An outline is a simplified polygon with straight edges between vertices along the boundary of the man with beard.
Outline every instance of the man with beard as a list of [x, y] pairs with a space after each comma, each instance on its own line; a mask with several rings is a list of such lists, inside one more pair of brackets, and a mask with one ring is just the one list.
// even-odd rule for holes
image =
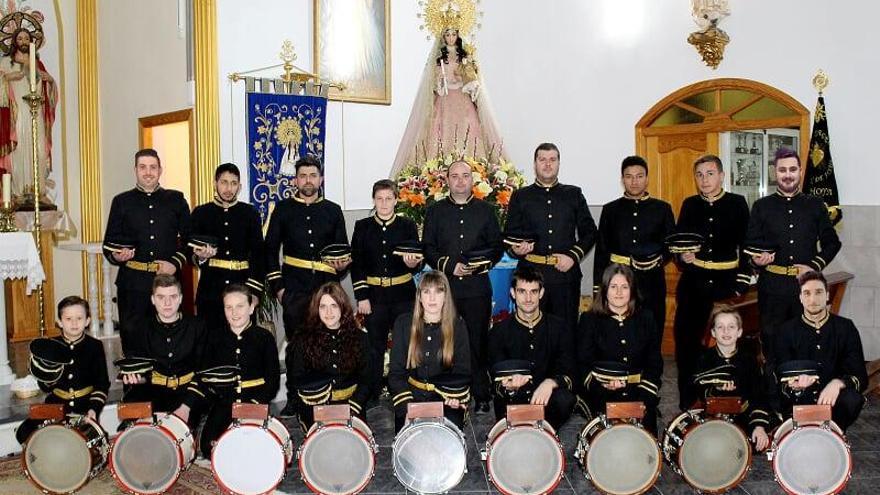
[[215, 192], [213, 201], [199, 206], [192, 212], [192, 231], [191, 242], [194, 264], [199, 267], [200, 273], [196, 301], [198, 315], [204, 319], [209, 332], [221, 331], [226, 322], [221, 295], [226, 286], [232, 283], [246, 284], [258, 298], [262, 291], [265, 274], [265, 253], [259, 213], [252, 205], [239, 202], [237, 198], [240, 188], [240, 173], [238, 167], [231, 163], [224, 163], [215, 170]]
[[593, 272], [594, 293], [598, 292], [599, 283], [606, 267], [613, 263], [625, 264], [633, 268], [640, 294], [646, 308], [650, 310], [656, 322], [659, 336], [663, 334], [666, 312], [666, 287], [664, 267], [666, 259], [664, 241], [674, 228], [674, 219], [671, 207], [667, 202], [650, 197], [647, 191], [648, 183], [648, 164], [641, 156], [628, 156], [621, 163], [621, 178], [625, 195], [603, 206], [600, 217]]
[[[506, 416], [506, 405], [527, 403], [544, 406], [546, 419], [557, 432], [570, 416], [576, 401], [572, 388], [576, 371], [573, 334], [561, 318], [541, 312], [539, 305], [544, 294], [543, 279], [541, 273], [530, 267], [521, 267], [514, 271], [510, 293], [516, 304], [516, 310], [513, 316], [493, 326], [489, 333], [489, 362], [495, 373], [495, 389], [494, 408], [497, 421]], [[517, 360], [530, 365], [527, 369], [511, 371], [508, 366]]]
[[136, 187], [115, 196], [112, 201], [103, 243], [104, 254], [110, 263], [119, 267], [116, 282], [120, 327], [125, 330], [131, 319], [149, 313], [153, 308], [151, 302], [151, 289], [154, 277], [158, 274], [176, 275], [187, 262], [183, 246], [188, 238], [190, 230], [190, 213], [189, 206], [181, 192], [162, 188], [159, 184], [162, 168], [158, 152], [149, 148], [138, 151], [135, 156]]
[[846, 318], [830, 314], [828, 307], [829, 297], [826, 280], [820, 272], [808, 271], [798, 278], [800, 285], [800, 301], [803, 306], [803, 313], [779, 327], [775, 349], [777, 361], [781, 367], [792, 361], [814, 361], [817, 365], [816, 373], [801, 373], [782, 384], [782, 413], [790, 418], [792, 405], [830, 405], [832, 409], [832, 420], [845, 431], [857, 418], [865, 402], [863, 394], [868, 380], [860, 335], [852, 321]]
[[542, 299], [542, 311], [561, 317], [572, 332], [577, 323], [580, 303], [582, 271], [579, 264], [596, 242], [597, 229], [581, 189], [577, 186], [560, 184], [558, 180], [560, 161], [559, 149], [552, 143], [542, 143], [536, 149], [534, 155], [535, 183], [514, 192], [510, 201], [504, 236], [511, 242], [510, 236], [517, 234], [535, 237], [530, 241], [512, 242], [511, 252], [523, 266], [532, 266], [543, 275], [545, 286], [545, 295]]
[[[34, 182], [32, 160], [32, 133], [28, 102], [22, 98], [30, 93], [29, 80], [29, 44], [35, 42], [34, 34], [22, 27], [15, 30], [12, 35], [7, 55], [0, 60], [0, 77], [4, 81], [3, 90], [0, 94], [0, 168], [12, 174], [12, 188], [15, 196], [19, 196], [26, 192], [32, 192]], [[47, 201], [48, 185], [54, 188], [52, 182], [46, 180], [51, 169], [52, 131], [58, 99], [58, 87], [37, 54], [36, 59], [36, 75], [37, 93], [43, 98], [39, 104], [37, 123], [37, 156], [41, 195], [41, 201]], [[35, 50], [40, 48], [43, 43], [36, 42]]]
[[[488, 271], [501, 257], [501, 235], [497, 219], [491, 205], [473, 196], [473, 175], [469, 164], [461, 159], [451, 164], [446, 172], [449, 189], [448, 197], [429, 206], [425, 217], [423, 238], [426, 262], [433, 268], [445, 273], [449, 281], [456, 308], [468, 328], [471, 360], [472, 382], [472, 392], [476, 400], [475, 409], [476, 413], [488, 413], [490, 396], [486, 357], [486, 344], [491, 314], [492, 292]], [[473, 263], [477, 257], [482, 259], [483, 263]]]
[[[278, 203], [271, 215], [266, 236], [267, 268], [267, 283], [282, 305], [285, 334], [289, 342], [295, 331], [303, 322], [308, 302], [314, 290], [328, 282], [339, 282], [350, 260], [322, 260], [321, 251], [330, 244], [348, 244], [344, 218], [340, 206], [322, 197], [320, 191], [322, 183], [322, 164], [315, 156], [309, 155], [299, 159], [296, 163], [295, 183], [297, 191], [295, 195]], [[281, 417], [291, 417], [296, 413], [291, 400], [281, 413]], [[279, 250], [283, 253], [283, 268], [279, 262]], [[288, 395], [295, 394], [288, 383]]]
[[[753, 264], [761, 269], [758, 285], [758, 300], [764, 359], [772, 366], [774, 359], [773, 345], [776, 341], [774, 332], [784, 322], [800, 316], [803, 311], [798, 295], [799, 291], [797, 277], [813, 270], [821, 272], [833, 259], [841, 248], [841, 243], [831, 223], [826, 207], [820, 198], [800, 192], [799, 187], [803, 169], [798, 155], [793, 149], [781, 148], [776, 152], [774, 164], [778, 190], [773, 194], [759, 199], [754, 203], [749, 221], [746, 238], [747, 251], [751, 251]], [[754, 246], [760, 246], [774, 252], [756, 252]]]
[[723, 190], [724, 174], [722, 160], [714, 155], [706, 155], [697, 159], [694, 165], [694, 177], [699, 194], [686, 198], [682, 204], [676, 229], [680, 233], [698, 234], [703, 239], [697, 253], [689, 252], [681, 253], [678, 259], [681, 274], [676, 293], [676, 309], [674, 322], [675, 352], [678, 374], [679, 406], [681, 410], [688, 410], [698, 397], [691, 380], [701, 349], [701, 344], [714, 303], [720, 300], [745, 293], [749, 286], [751, 271], [747, 258], [741, 255], [749, 218], [749, 210], [745, 197]]

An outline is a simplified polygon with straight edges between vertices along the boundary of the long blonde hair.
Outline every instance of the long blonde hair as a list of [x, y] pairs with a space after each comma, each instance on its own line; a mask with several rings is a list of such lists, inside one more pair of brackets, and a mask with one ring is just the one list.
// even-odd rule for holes
[[424, 332], [424, 311], [421, 301], [421, 292], [429, 288], [437, 288], [445, 294], [440, 323], [441, 329], [441, 361], [444, 367], [452, 367], [454, 352], [454, 329], [456, 313], [449, 283], [445, 275], [439, 271], [430, 271], [423, 274], [416, 292], [407, 358], [407, 369], [417, 368], [421, 363], [421, 345]]

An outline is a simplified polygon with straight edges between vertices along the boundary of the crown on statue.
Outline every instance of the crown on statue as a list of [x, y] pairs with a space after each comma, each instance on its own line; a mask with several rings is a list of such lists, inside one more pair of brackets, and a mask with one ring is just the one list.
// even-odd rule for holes
[[482, 12], [477, 10], [478, 0], [421, 0], [419, 4], [423, 11], [417, 15], [424, 21], [419, 29], [428, 30], [429, 36], [440, 37], [448, 29], [453, 29], [461, 36], [467, 36], [480, 27], [478, 19], [482, 16]]

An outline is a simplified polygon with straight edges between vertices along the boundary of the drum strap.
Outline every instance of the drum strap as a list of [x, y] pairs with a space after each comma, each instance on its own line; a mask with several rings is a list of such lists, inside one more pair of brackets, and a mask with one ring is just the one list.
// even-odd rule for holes
[[241, 389], [245, 389], [263, 385], [265, 384], [265, 378], [256, 378], [258, 379], [247, 380], [241, 381], [239, 386]]
[[77, 390], [69, 389], [71, 390], [64, 390], [56, 388], [51, 391], [56, 396], [64, 400], [73, 400], [84, 397], [90, 394], [94, 389], [92, 386], [90, 386]]

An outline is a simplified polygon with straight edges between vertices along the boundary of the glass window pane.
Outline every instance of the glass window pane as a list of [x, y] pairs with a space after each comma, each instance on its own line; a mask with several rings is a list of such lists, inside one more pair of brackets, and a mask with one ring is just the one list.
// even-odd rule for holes
[[715, 96], [715, 90], [710, 91], [691, 96], [680, 101], [689, 105], [700, 109], [708, 113], [716, 113]]
[[684, 124], [703, 123], [703, 117], [678, 107], [673, 106], [668, 109], [653, 122], [650, 127], [660, 127]]
[[721, 97], [721, 111], [726, 112], [742, 104], [756, 96], [754, 93], [746, 90], [723, 90]]
[[798, 115], [797, 113], [777, 101], [765, 97], [733, 115], [732, 117], [734, 121], [755, 120], [761, 120]]

